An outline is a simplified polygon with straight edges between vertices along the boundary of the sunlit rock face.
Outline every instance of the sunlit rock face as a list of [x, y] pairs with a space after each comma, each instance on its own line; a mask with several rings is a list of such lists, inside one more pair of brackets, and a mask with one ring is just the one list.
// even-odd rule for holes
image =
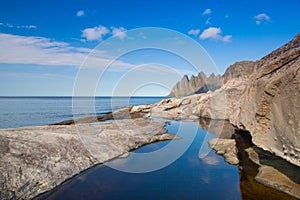
[[211, 74], [208, 78], [203, 72], [199, 72], [198, 76], [193, 76], [192, 75], [190, 80], [186, 74], [172, 89], [169, 95], [170, 96], [176, 96], [176, 97], [189, 95], [193, 94], [204, 93], [208, 91], [213, 91], [221, 87], [221, 76], [219, 75]]
[[[196, 118], [225, 119], [240, 129], [249, 131], [252, 136], [254, 144], [283, 158], [296, 165], [300, 166], [300, 69], [300, 32], [294, 39], [285, 45], [259, 60], [255, 62], [247, 61], [235, 63], [228, 68], [223, 76], [223, 84], [221, 88], [201, 94], [195, 94], [187, 97], [167, 99], [151, 106], [147, 116], [162, 117], [173, 119], [192, 119]], [[172, 91], [174, 94], [174, 88], [190, 88], [188, 77], [184, 77], [181, 82], [174, 86]]]
[[228, 117], [231, 123], [243, 129], [250, 131], [254, 144], [279, 156], [284, 158], [294, 164], [300, 166], [300, 77], [300, 33], [292, 41], [256, 62], [254, 71], [247, 81], [243, 83], [245, 87], [242, 94], [234, 98], [227, 98], [227, 102], [235, 102], [232, 111], [228, 113]]

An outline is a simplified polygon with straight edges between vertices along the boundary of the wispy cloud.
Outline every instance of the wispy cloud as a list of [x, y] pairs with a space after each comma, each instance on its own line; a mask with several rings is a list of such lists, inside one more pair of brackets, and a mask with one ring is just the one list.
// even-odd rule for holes
[[77, 11], [76, 15], [77, 17], [81, 17], [85, 15], [85, 11], [84, 10], [81, 10]]
[[115, 37], [116, 37], [122, 40], [123, 39], [127, 37], [126, 33], [126, 29], [123, 27], [115, 28], [117, 27], [111, 27], [112, 32], [112, 36]]
[[[109, 54], [109, 52], [94, 50], [92, 54], [88, 54], [93, 50], [88, 48], [82, 48], [74, 47], [67, 43], [63, 42], [56, 41], [49, 38], [29, 36], [23, 36], [8, 34], [4, 34], [0, 33], [0, 63], [13, 64], [32, 64], [36, 65], [57, 66], [68, 66], [79, 67], [84, 61], [84, 66], [88, 68], [103, 68], [112, 64], [108, 71], [116, 71], [121, 72], [136, 67], [136, 65], [120, 60]], [[89, 55], [88, 59], [85, 58]]]
[[12, 28], [23, 29], [37, 29], [37, 26], [33, 25], [12, 25], [14, 24], [0, 22], [0, 26], [8, 28]]
[[200, 32], [200, 29], [190, 29], [192, 30], [188, 31], [188, 34], [191, 35], [197, 36]]
[[65, 79], [75, 79], [73, 78], [75, 77], [66, 75], [55, 73], [37, 73], [31, 72], [33, 73], [27, 72], [5, 72], [1, 71], [0, 76], [2, 78], [18, 78], [35, 79], [42, 79], [55, 78], [59, 77]]
[[231, 35], [227, 35], [223, 36], [222, 33], [222, 31], [220, 27], [216, 28], [218, 27], [211, 27], [207, 29], [206, 29], [201, 33], [200, 38], [200, 39], [204, 40], [206, 39], [210, 39], [216, 41], [230, 42], [232, 38], [232, 36]]
[[254, 15], [254, 19], [257, 25], [259, 25], [263, 23], [267, 23], [270, 22], [271, 18], [265, 13], [261, 13], [259, 14], [255, 16]]
[[109, 29], [104, 26], [100, 25], [92, 28], [87, 28], [82, 31], [82, 37], [83, 37], [88, 41], [101, 41], [103, 40], [103, 36], [107, 35], [110, 32]]
[[211, 20], [210, 22], [211, 18], [210, 16], [206, 21], [205, 24], [208, 25], [212, 25]]
[[212, 10], [209, 8], [208, 8], [204, 10], [202, 14], [203, 15], [208, 15], [212, 13]]
[[89, 51], [89, 49], [81, 48], [76, 48], [71, 46], [67, 43], [62, 42], [58, 42], [48, 38], [40, 37], [27, 36], [23, 36], [8, 34], [4, 34], [0, 33], [0, 63], [8, 63], [31, 64], [50, 65], [54, 65], [79, 66]]

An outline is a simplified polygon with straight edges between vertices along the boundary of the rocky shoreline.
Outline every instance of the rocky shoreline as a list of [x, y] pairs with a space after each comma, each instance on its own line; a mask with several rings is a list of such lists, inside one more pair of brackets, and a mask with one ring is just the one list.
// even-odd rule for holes
[[159, 141], [174, 139], [178, 139], [177, 135], [168, 134], [165, 128], [165, 122], [159, 121], [155, 121], [140, 118], [136, 119], [128, 119], [112, 122], [90, 123], [85, 123], [73, 125], [39, 126], [5, 129], [0, 130], [0, 199], [30, 199], [42, 193], [52, 189], [71, 177], [91, 167], [127, 153], [143, 145]]
[[259, 60], [255, 62], [239, 62], [229, 67], [223, 76], [223, 84], [221, 88], [216, 90], [201, 94], [196, 94], [186, 97], [165, 99], [155, 104], [138, 106], [128, 108], [129, 115], [141, 115], [144, 117], [158, 117], [177, 120], [206, 118], [227, 120], [239, 129], [249, 131], [252, 137], [254, 144], [261, 148], [287, 160], [295, 165], [300, 166], [300, 70], [300, 32], [294, 39], [285, 45]]
[[[96, 117], [91, 117], [75, 120], [69, 120], [48, 126], [42, 126], [7, 129], [0, 130], [0, 181], [0, 199], [29, 199], [53, 188], [67, 179], [90, 167], [122, 155], [145, 144], [163, 140], [177, 139], [175, 135], [167, 134], [164, 122], [148, 120], [145, 118], [163, 118], [173, 120], [189, 120], [193, 121], [207, 119], [226, 120], [239, 129], [247, 131], [251, 134], [252, 141], [255, 145], [280, 157], [295, 165], [300, 167], [300, 37], [300, 32], [292, 41], [256, 62], [240, 62], [230, 66], [222, 77], [222, 86], [214, 91], [178, 98], [169, 98], [154, 104], [127, 107], [107, 115]], [[298, 198], [299, 184], [290, 182], [275, 170], [262, 166], [256, 179], [262, 183], [283, 191]], [[211, 146], [224, 156], [226, 160], [234, 164], [239, 162], [234, 157], [237, 152], [235, 148], [235, 141], [226, 139], [220, 142], [212, 141]], [[212, 123], [205, 128], [210, 132], [214, 132], [216, 136], [222, 137], [222, 123], [219, 130]], [[113, 122], [102, 122], [110, 119], [118, 120]], [[290, 187], [283, 187], [288, 182]]]

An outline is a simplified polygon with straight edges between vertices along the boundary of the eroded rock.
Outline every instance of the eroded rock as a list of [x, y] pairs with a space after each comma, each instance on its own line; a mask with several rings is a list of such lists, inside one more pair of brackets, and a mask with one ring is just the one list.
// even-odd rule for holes
[[235, 126], [240, 129], [249, 131], [252, 136], [254, 144], [281, 157], [294, 164], [300, 167], [300, 62], [300, 32], [299, 34], [290, 42], [258, 61], [254, 62], [247, 61], [234, 64], [229, 68], [223, 76], [224, 83], [221, 88], [213, 92], [203, 93], [181, 98], [173, 98], [165, 100], [151, 106], [148, 113], [143, 116], [159, 117], [176, 120], [204, 118], [229, 120]]
[[184, 76], [181, 81], [178, 82], [172, 89], [169, 95], [170, 96], [174, 96], [178, 97], [179, 96], [183, 96], [200, 93], [204, 93], [208, 91], [213, 91], [221, 87], [221, 76], [219, 75], [211, 74], [208, 78], [203, 72], [199, 72], [198, 76], [193, 76], [189, 79], [187, 75]]
[[240, 162], [239, 161], [237, 157], [237, 152], [236, 143], [234, 139], [224, 139], [216, 138], [214, 139], [213, 139], [208, 142], [210, 147], [215, 150], [217, 154], [224, 156], [225, 161], [231, 164], [236, 165]]

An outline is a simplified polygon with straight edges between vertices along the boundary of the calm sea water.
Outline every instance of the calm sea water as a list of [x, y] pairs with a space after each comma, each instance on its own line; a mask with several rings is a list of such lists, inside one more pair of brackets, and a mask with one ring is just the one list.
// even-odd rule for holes
[[[64, 184], [38, 198], [47, 199], [240, 199], [239, 175], [237, 166], [233, 166], [226, 163], [223, 158], [212, 151], [204, 158], [199, 158], [199, 149], [202, 144], [207, 144], [207, 139], [215, 137], [200, 128], [197, 122], [182, 122], [170, 121], [166, 127], [169, 133], [176, 133], [183, 138], [177, 141], [173, 141], [179, 149], [193, 134], [195, 137], [193, 141], [179, 159], [166, 167], [153, 172], [143, 173], [128, 173], [119, 171], [104, 165], [94, 167], [73, 178]], [[0, 128], [18, 127], [34, 125], [41, 125], [53, 123], [69, 119], [93, 115], [101, 115], [119, 108], [129, 105], [135, 105], [159, 102], [163, 97], [140, 97], [124, 98], [118, 97], [113, 100], [109, 97], [98, 97], [94, 99], [86, 98], [79, 99], [79, 109], [72, 109], [72, 97], [6, 97], [0, 99]], [[155, 151], [169, 144], [169, 142], [159, 142], [145, 146], [135, 151], [135, 153], [142, 153]], [[132, 165], [137, 164], [131, 161], [131, 155], [128, 158], [112, 160], [112, 164]], [[90, 105], [91, 100], [95, 100], [95, 108], [91, 109]], [[163, 158], [171, 155], [166, 154]]]
[[[164, 168], [148, 173], [127, 173], [102, 165], [90, 169], [43, 196], [39, 199], [53, 199], [57, 200], [74, 199], [145, 199], [218, 199], [223, 200], [225, 199], [232, 200], [241, 198], [239, 182], [238, 167], [226, 163], [222, 157], [218, 155], [213, 151], [203, 158], [199, 158], [199, 150], [201, 145], [208, 142], [205, 138], [206, 134], [210, 134], [208, 138], [213, 138], [214, 136], [199, 128], [192, 143], [179, 159]], [[175, 133], [180, 134], [183, 139], [171, 142], [182, 144], [193, 135], [192, 131], [199, 126], [197, 122], [184, 122], [184, 127], [180, 129], [181, 122], [171, 121], [167, 127], [169, 133]], [[142, 147], [133, 153], [142, 153], [155, 151], [167, 145], [170, 142], [159, 142]], [[112, 160], [112, 165], [117, 166], [124, 165], [128, 166], [136, 164], [131, 159], [131, 155], [127, 158]], [[161, 155], [157, 155], [157, 162], [161, 161]], [[163, 155], [165, 158], [170, 155]]]
[[[74, 110], [72, 106], [73, 104], [72, 97], [0, 97], [0, 128], [10, 128], [28, 126], [50, 124], [70, 119], [94, 115], [101, 115], [123, 107], [129, 105], [151, 104], [161, 100], [165, 97], [113, 97], [115, 98], [107, 97], [85, 98], [75, 98], [76, 107]], [[90, 105], [96, 105], [93, 107]]]

